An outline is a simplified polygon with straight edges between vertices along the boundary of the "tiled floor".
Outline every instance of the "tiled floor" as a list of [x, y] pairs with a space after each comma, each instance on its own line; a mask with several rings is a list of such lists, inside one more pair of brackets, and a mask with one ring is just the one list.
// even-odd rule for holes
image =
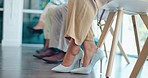
[[[51, 71], [51, 67], [52, 68], [58, 64], [46, 64], [44, 61], [40, 60], [37, 59], [32, 56], [35, 52], [36, 49], [40, 49], [39, 48], [29, 47], [0, 47], [0, 78], [105, 78], [105, 72], [107, 63], [107, 59], [104, 59], [103, 64], [103, 74], [100, 74], [100, 62], [99, 62], [95, 65], [94, 69], [91, 73], [90, 75], [82, 75], [66, 73], [56, 73]], [[118, 55], [117, 56], [114, 65], [114, 67], [112, 72], [112, 76], [109, 78], [129, 78], [129, 76], [132, 70], [136, 60], [136, 58], [129, 58], [131, 63], [132, 64], [127, 64], [122, 56]], [[147, 60], [138, 78], [148, 78], [148, 62]]]

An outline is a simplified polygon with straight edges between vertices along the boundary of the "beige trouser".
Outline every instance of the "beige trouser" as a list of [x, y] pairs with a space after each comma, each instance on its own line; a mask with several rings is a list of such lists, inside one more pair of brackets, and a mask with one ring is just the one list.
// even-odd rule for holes
[[67, 4], [63, 4], [61, 5], [57, 7], [56, 7], [54, 12], [55, 12], [53, 16], [52, 17], [52, 23], [50, 35], [51, 36], [50, 40], [49, 47], [54, 47], [64, 51], [65, 53], [67, 50], [67, 49], [69, 42], [64, 36], [65, 34], [66, 23], [67, 9]]
[[102, 6], [102, 2], [99, 0], [69, 0], [68, 5], [68, 14], [67, 21], [66, 36], [65, 34], [66, 38], [68, 38], [69, 40], [70, 37], [74, 39], [76, 44], [79, 45], [81, 45], [84, 41], [85, 40], [89, 40], [93, 41], [94, 36], [92, 30], [91, 26], [94, 19], [96, 15], [97, 11], [98, 8]]
[[52, 24], [51, 20], [52, 22], [52, 17], [54, 13], [54, 8], [58, 6], [56, 5], [54, 5], [50, 3], [48, 3], [48, 4], [45, 8], [43, 12], [40, 17], [40, 21], [44, 22], [45, 23], [44, 30], [44, 38], [46, 39], [50, 39], [50, 32], [51, 30], [50, 29], [52, 28], [50, 28]]

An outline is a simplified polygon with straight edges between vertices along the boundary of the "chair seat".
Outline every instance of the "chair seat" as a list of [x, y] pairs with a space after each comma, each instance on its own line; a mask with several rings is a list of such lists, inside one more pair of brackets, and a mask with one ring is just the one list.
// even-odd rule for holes
[[113, 0], [111, 1], [105, 5], [104, 4], [103, 9], [110, 10], [111, 11], [115, 11], [119, 9], [119, 8], [123, 8], [123, 9], [125, 13], [129, 13], [134, 14], [135, 12], [135, 14], [139, 13], [137, 14], [142, 13], [148, 13], [148, 0]]

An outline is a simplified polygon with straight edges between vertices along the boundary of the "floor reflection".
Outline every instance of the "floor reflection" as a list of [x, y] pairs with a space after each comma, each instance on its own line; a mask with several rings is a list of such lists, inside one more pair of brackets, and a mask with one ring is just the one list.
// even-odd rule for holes
[[[100, 73], [100, 62], [99, 60], [93, 69], [93, 71], [88, 75], [83, 75], [67, 73], [56, 73], [51, 71], [52, 68], [58, 65], [56, 64], [48, 64], [41, 60], [37, 59], [32, 56], [35, 52], [36, 49], [40, 49], [39, 48], [31, 47], [0, 47], [0, 78], [106, 78], [105, 76], [108, 59], [106, 57], [103, 61], [102, 73]], [[117, 55], [115, 60], [112, 72], [110, 78], [128, 78], [131, 72], [136, 61], [136, 58], [129, 58], [129, 59], [131, 63], [129, 64], [128, 65], [123, 57], [124, 56]], [[147, 78], [148, 74], [147, 76], [148, 66], [148, 62], [146, 62], [138, 78]]]
[[15, 48], [17, 47], [2, 47], [2, 56], [1, 60], [2, 58], [1, 64], [2, 62], [1, 70], [2, 68], [2, 78], [21, 78], [20, 74], [21, 76], [21, 61], [22, 57], [21, 59], [22, 54], [21, 51], [21, 47], [17, 48], [19, 47]]

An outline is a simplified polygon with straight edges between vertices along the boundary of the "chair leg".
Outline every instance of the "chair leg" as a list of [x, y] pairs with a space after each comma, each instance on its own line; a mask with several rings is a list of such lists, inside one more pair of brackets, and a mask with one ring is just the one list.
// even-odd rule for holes
[[120, 31], [123, 18], [123, 11], [121, 10], [119, 10], [117, 16], [116, 25], [114, 33], [113, 38], [111, 49], [111, 50], [108, 63], [106, 74], [106, 77], [109, 77], [111, 74], [112, 69], [114, 61], [116, 48], [117, 48], [118, 40]]
[[136, 19], [134, 15], [132, 17], [133, 26], [135, 37], [136, 44], [138, 55], [140, 54], [140, 47], [139, 38], [138, 31], [136, 23]]
[[[107, 59], [108, 57], [107, 50], [106, 49], [106, 45], [104, 41], [103, 45], [104, 43], [104, 49], [106, 57]], [[100, 26], [101, 33], [103, 31], [102, 27]]]
[[147, 28], [148, 30], [148, 15], [146, 14], [141, 14], [140, 16]]
[[[147, 19], [148, 21], [148, 15], [146, 14], [141, 14], [140, 16], [146, 26], [147, 30], [148, 28], [148, 24]], [[148, 56], [147, 59], [148, 61]]]
[[[116, 13], [114, 12], [110, 12], [107, 20], [104, 27], [101, 35], [98, 42], [98, 48], [102, 48], [101, 47], [105, 39], [105, 37], [106, 37], [109, 30], [112, 24], [113, 20], [113, 18], [114, 18]], [[102, 72], [102, 67], [101, 65], [100, 72]]]
[[[121, 52], [128, 64], [130, 63], [128, 58], [120, 42], [118, 40], [118, 46]], [[114, 35], [113, 32], [113, 28], [111, 27], [110, 31], [112, 35]]]
[[98, 42], [98, 47], [101, 48], [102, 44], [103, 44], [108, 32], [109, 31], [113, 21], [114, 17], [116, 13], [114, 12], [110, 12], [110, 13], [104, 27], [101, 35]]
[[141, 70], [142, 67], [148, 55], [148, 37], [143, 48], [140, 54], [139, 55], [138, 59], [131, 74], [130, 77], [131, 78], [137, 78], [138, 75], [140, 70]]

